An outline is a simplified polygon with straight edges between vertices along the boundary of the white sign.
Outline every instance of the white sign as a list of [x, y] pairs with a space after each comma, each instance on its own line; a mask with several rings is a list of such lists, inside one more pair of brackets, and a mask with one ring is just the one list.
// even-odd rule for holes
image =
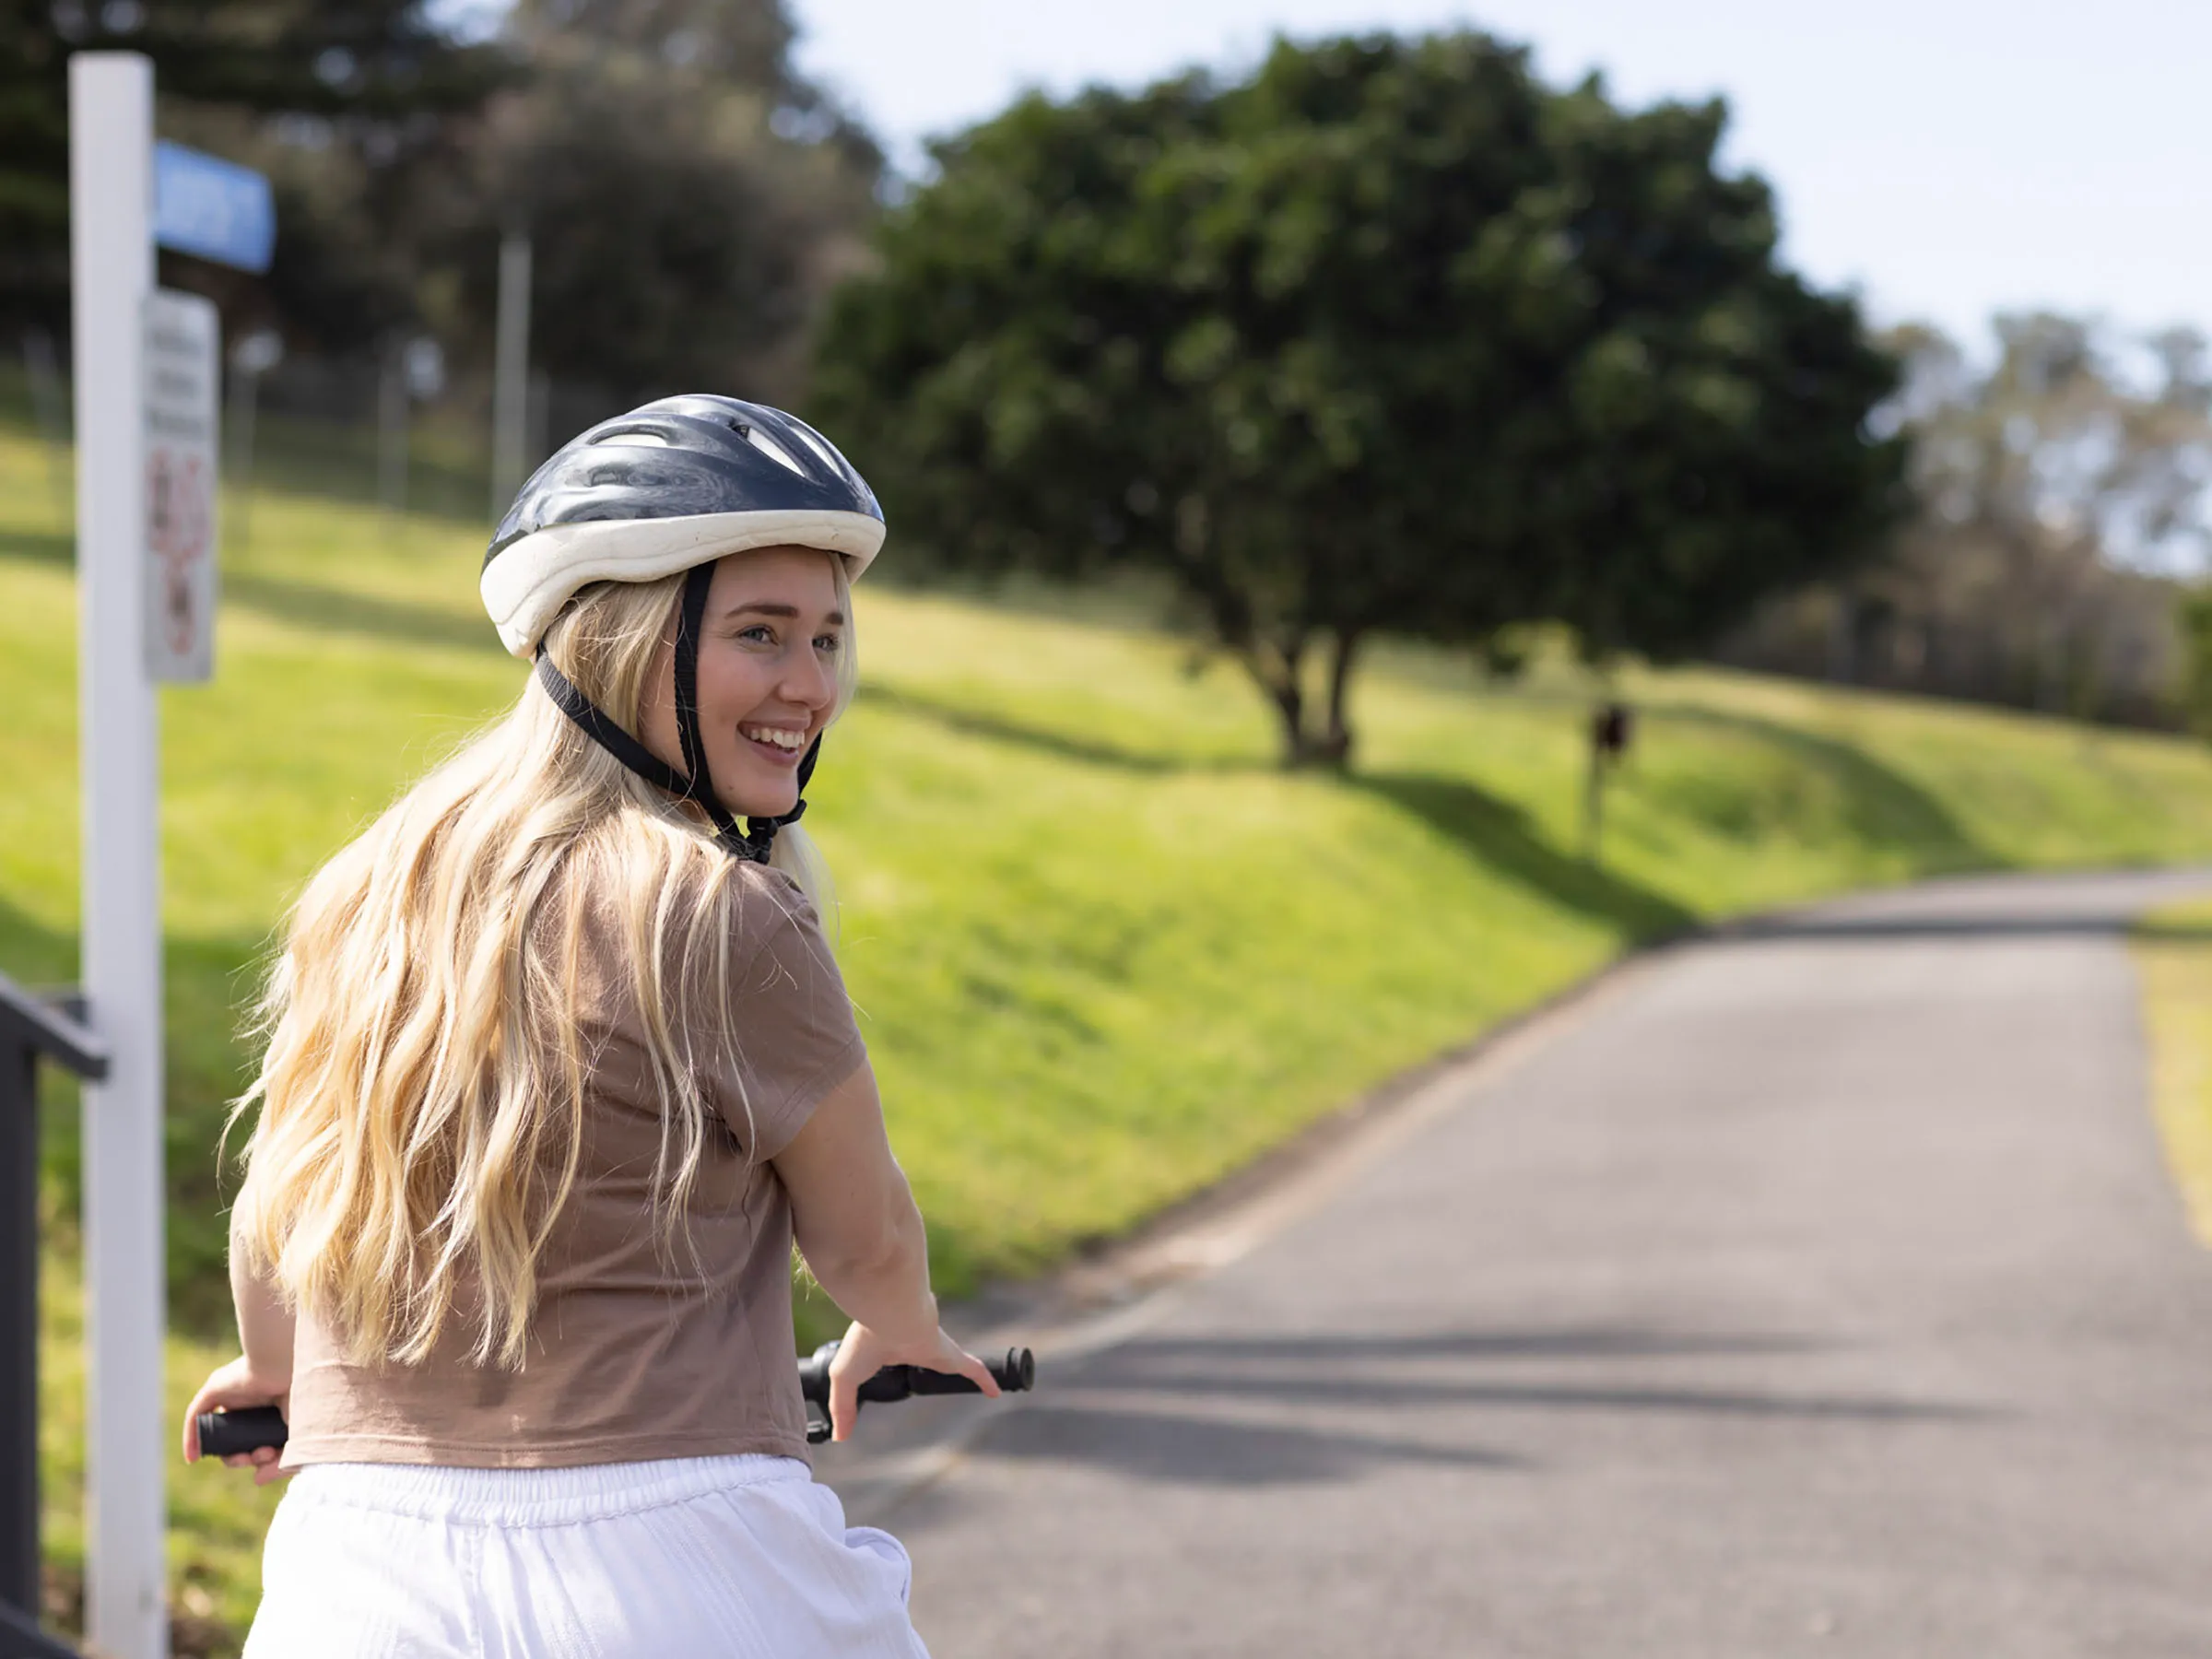
[[216, 306], [200, 296], [157, 288], [145, 301], [146, 545], [148, 556], [145, 640], [147, 673], [156, 681], [203, 681], [210, 678], [217, 589], [216, 533], [219, 325]]

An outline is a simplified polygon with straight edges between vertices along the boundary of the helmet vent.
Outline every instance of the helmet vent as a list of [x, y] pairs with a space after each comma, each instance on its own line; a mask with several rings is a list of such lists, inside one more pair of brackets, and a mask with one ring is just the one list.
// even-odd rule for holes
[[597, 446], [618, 446], [670, 448], [665, 437], [657, 433], [634, 429], [627, 429], [603, 435], [595, 441]]
[[822, 439], [803, 423], [794, 420], [792, 424], [801, 439], [811, 448], [823, 464], [834, 471], [839, 470], [839, 464]]
[[752, 445], [781, 464], [791, 472], [805, 477], [805, 469], [789, 453], [758, 428], [752, 428], [744, 434]]

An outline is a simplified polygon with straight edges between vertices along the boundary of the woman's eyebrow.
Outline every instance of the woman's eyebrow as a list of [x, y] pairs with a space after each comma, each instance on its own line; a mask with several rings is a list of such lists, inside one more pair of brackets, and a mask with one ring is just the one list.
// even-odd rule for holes
[[[744, 614], [756, 614], [788, 619], [797, 619], [802, 614], [799, 608], [791, 605], [770, 602], [741, 602], [732, 606], [723, 614], [727, 618]], [[827, 613], [825, 620], [829, 626], [842, 626], [846, 619], [842, 612], [834, 609]]]

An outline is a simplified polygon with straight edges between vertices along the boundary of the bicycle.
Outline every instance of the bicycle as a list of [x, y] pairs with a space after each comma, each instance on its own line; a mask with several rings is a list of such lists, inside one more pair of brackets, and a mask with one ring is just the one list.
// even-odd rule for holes
[[[217, 1459], [268, 1447], [281, 1451], [289, 1434], [283, 1415], [274, 1406], [201, 1413], [196, 1419], [201, 1456]], [[893, 1403], [918, 1395], [947, 1395], [982, 1393], [979, 1384], [963, 1376], [903, 1364], [885, 1367], [859, 1385], [856, 1405]], [[797, 1364], [803, 1396], [806, 1403], [808, 1443], [817, 1445], [830, 1439], [829, 1368], [841, 1344], [832, 1339]], [[1035, 1361], [1029, 1347], [1014, 1347], [1000, 1359], [984, 1362], [1003, 1393], [1029, 1393], [1035, 1385]]]

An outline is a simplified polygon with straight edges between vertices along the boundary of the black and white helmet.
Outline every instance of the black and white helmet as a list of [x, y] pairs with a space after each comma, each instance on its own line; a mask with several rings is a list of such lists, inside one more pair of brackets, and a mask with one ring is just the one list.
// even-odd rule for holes
[[[715, 795], [700, 728], [696, 694], [698, 645], [713, 563], [724, 555], [776, 545], [819, 548], [842, 557], [848, 580], [859, 578], [881, 547], [887, 526], [868, 485], [830, 443], [802, 420], [772, 407], [711, 394], [663, 398], [594, 427], [564, 445], [528, 479], [496, 531], [480, 576], [480, 592], [503, 643], [514, 656], [536, 659], [536, 678], [546, 693], [580, 729], [637, 775], [708, 813], [723, 846], [737, 856], [766, 863], [778, 829], [799, 819], [806, 801], [780, 818], [750, 820], [743, 830]], [[674, 659], [675, 706], [685, 769], [673, 768], [595, 705], [537, 649], [549, 624], [578, 591], [599, 581], [644, 582], [685, 571]], [[819, 758], [818, 736], [798, 769], [803, 792]]]
[[835, 447], [806, 423], [780, 409], [703, 393], [663, 398], [587, 429], [557, 451], [524, 484], [496, 532], [479, 578], [483, 599], [508, 651], [528, 659], [559, 608], [581, 588], [598, 581], [645, 582], [709, 563], [725, 554], [779, 544], [815, 547], [842, 555], [849, 578], [857, 578], [878, 552], [886, 533], [882, 512], [870, 488]]

